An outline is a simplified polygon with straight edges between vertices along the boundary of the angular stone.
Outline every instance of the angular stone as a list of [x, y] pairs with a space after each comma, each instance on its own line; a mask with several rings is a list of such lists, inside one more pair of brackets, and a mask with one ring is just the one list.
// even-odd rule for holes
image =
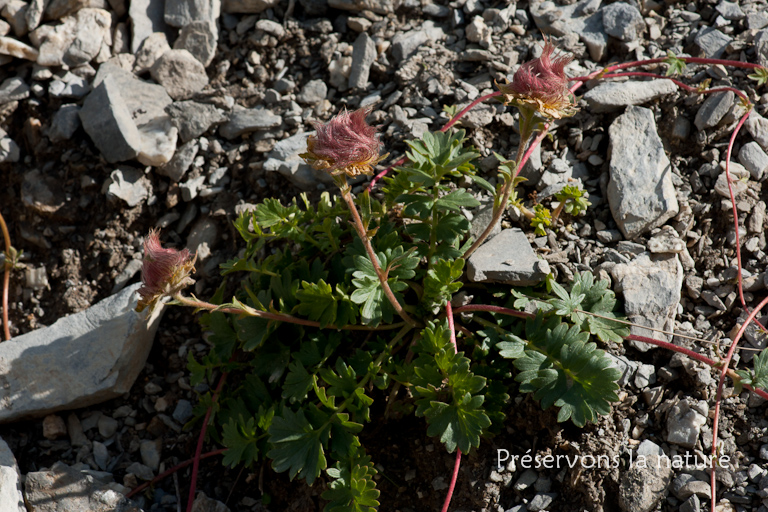
[[231, 140], [245, 133], [279, 127], [282, 123], [282, 118], [278, 115], [273, 114], [270, 110], [255, 108], [253, 109], [245, 109], [233, 112], [230, 116], [229, 120], [219, 128], [220, 135]]
[[523, 231], [517, 228], [503, 230], [497, 235], [480, 246], [468, 261], [467, 274], [471, 282], [501, 282], [506, 284], [524, 286], [537, 284], [547, 277], [550, 271], [548, 263], [544, 260], [537, 258]]
[[191, 101], [179, 101], [169, 105], [166, 109], [173, 123], [179, 129], [179, 136], [182, 142], [186, 142], [198, 137], [208, 131], [211, 126], [227, 121], [226, 115], [220, 110], [213, 105]]
[[0, 39], [0, 55], [5, 55], [13, 57], [20, 58], [32, 61], [36, 61], [39, 55], [39, 51], [35, 48], [9, 37], [1, 36]]
[[24, 502], [21, 483], [21, 475], [15, 457], [5, 441], [0, 438], [0, 510], [3, 512], [27, 512]]
[[18, 101], [29, 97], [30, 87], [19, 77], [13, 77], [5, 80], [0, 85], [0, 105], [2, 105], [14, 101]]
[[744, 12], [740, 7], [738, 3], [730, 2], [726, 0], [722, 0], [717, 6], [716, 9], [725, 19], [730, 20], [741, 20], [746, 16]]
[[328, 0], [328, 5], [332, 8], [357, 12], [368, 10], [384, 15], [394, 12], [401, 4], [401, 0]]
[[101, 9], [86, 8], [78, 11], [72, 16], [68, 16], [62, 19], [62, 23], [56, 26], [48, 25], [43, 25], [29, 35], [32, 42], [38, 41], [40, 53], [37, 61], [39, 65], [48, 66], [58, 66], [65, 65], [75, 67], [90, 62], [95, 59], [102, 62], [108, 59], [111, 54], [112, 35], [111, 30], [112, 17], [108, 11]]
[[[625, 313], [630, 321], [639, 325], [669, 331], [674, 329], [676, 312], [681, 296], [683, 273], [682, 266], [676, 254], [652, 254], [645, 252], [636, 257], [629, 263], [618, 263], [611, 271], [614, 283], [614, 291], [623, 295]], [[648, 337], [665, 341], [672, 341], [668, 335], [633, 326], [631, 330], [632, 334]], [[632, 341], [633, 346], [644, 352], [654, 346], [648, 344]]]
[[363, 89], [367, 87], [369, 78], [370, 68], [377, 56], [376, 46], [374, 42], [367, 33], [361, 33], [355, 41], [353, 48], [352, 61], [349, 78], [349, 87]]
[[765, 175], [765, 172], [768, 167], [768, 156], [763, 150], [757, 142], [753, 141], [743, 145], [739, 151], [739, 161], [750, 173], [753, 179], [757, 181], [761, 181]]
[[208, 83], [208, 77], [202, 64], [187, 50], [170, 50], [161, 56], [152, 67], [150, 71], [153, 79], [164, 87], [173, 100], [186, 99], [203, 89]]
[[163, 32], [156, 32], [146, 37], [136, 55], [133, 71], [137, 75], [142, 74], [150, 70], [157, 60], [164, 54], [171, 49], [166, 36]]
[[616, 2], [602, 8], [603, 18], [603, 25], [606, 33], [623, 41], [633, 41], [645, 30], [645, 22], [642, 15], [638, 9], [632, 5], [622, 2]]
[[128, 110], [135, 124], [139, 126], [159, 118], [167, 116], [165, 110], [173, 101], [162, 86], [138, 79], [134, 74], [111, 63], [106, 63], [101, 65], [93, 81], [92, 87], [98, 87], [106, 77], [110, 77], [115, 85], [125, 106]]
[[112, 172], [104, 184], [104, 188], [108, 196], [113, 199], [118, 198], [125, 202], [130, 208], [138, 205], [145, 201], [151, 195], [152, 189], [151, 184], [140, 170], [128, 167], [120, 167]]
[[316, 132], [300, 132], [278, 142], [267, 155], [267, 159], [264, 163], [264, 170], [268, 172], [278, 172], [291, 182], [295, 186], [303, 190], [311, 190], [316, 187], [319, 182], [328, 185], [333, 185], [333, 180], [329, 174], [315, 169], [306, 163], [299, 155], [307, 150], [307, 138]]
[[635, 512], [649, 512], [666, 496], [667, 490], [673, 475], [673, 471], [668, 462], [655, 453], [642, 456], [638, 455], [629, 469], [621, 475], [618, 497], [621, 510]]
[[752, 109], [744, 125], [747, 130], [756, 142], [766, 151], [768, 151], [768, 119], [763, 117], [753, 110]]
[[326, 99], [327, 92], [328, 88], [324, 81], [319, 79], [307, 82], [302, 89], [302, 90], [297, 97], [298, 102], [311, 105], [315, 105]]
[[61, 462], [56, 462], [50, 469], [46, 470], [27, 473], [25, 481], [24, 496], [29, 507], [29, 512], [77, 511], [100, 512], [139, 512], [141, 511], [121, 494], [111, 489], [109, 485], [100, 482], [90, 475], [75, 469]]
[[48, 19], [58, 20], [67, 16], [74, 14], [80, 10], [86, 8], [107, 9], [109, 6], [106, 0], [50, 0], [50, 1], [45, 9], [45, 17]]
[[665, 153], [662, 142], [657, 132], [653, 114], [649, 109], [633, 106], [629, 106], [624, 114], [615, 120], [609, 129], [610, 141], [610, 179], [607, 189], [608, 199], [612, 214], [619, 228], [627, 239], [632, 239], [646, 231], [662, 225], [669, 219], [677, 215], [679, 208], [672, 179], [670, 162]]
[[279, 0], [223, 0], [222, 11], [226, 13], [240, 13], [257, 14], [262, 12], [267, 9], [274, 7], [279, 3]]
[[686, 249], [685, 241], [680, 239], [676, 231], [670, 226], [663, 226], [660, 232], [653, 236], [648, 242], [647, 246], [649, 251], [654, 254], [660, 254], [681, 253]]
[[401, 63], [415, 53], [418, 49], [429, 41], [429, 37], [426, 31], [422, 30], [410, 30], [412, 31], [398, 33], [392, 40], [392, 55], [397, 63]]
[[172, 123], [169, 117], [163, 116], [145, 123], [138, 128], [141, 139], [141, 146], [137, 157], [138, 161], [145, 165], [152, 166], [162, 166], [169, 162], [173, 156], [175, 151], [178, 135], [178, 130]]
[[151, 34], [157, 32], [165, 32], [166, 26], [164, 18], [165, 0], [130, 0], [129, 14], [132, 30], [131, 53], [136, 53], [145, 39]]
[[96, 146], [108, 162], [113, 163], [136, 158], [141, 148], [141, 137], [128, 109], [120, 96], [120, 88], [113, 76], [108, 76], [87, 97], [79, 114], [84, 128]]
[[202, 21], [195, 21], [188, 24], [181, 29], [179, 36], [174, 44], [174, 49], [182, 50], [188, 50], [205, 68], [209, 65], [213, 59], [216, 51], [216, 36], [211, 30], [210, 22]]
[[230, 512], [230, 510], [224, 503], [207, 497], [205, 493], [199, 491], [192, 506], [191, 512]]
[[709, 96], [703, 103], [697, 112], [694, 123], [698, 130], [708, 129], [717, 126], [731, 108], [735, 98], [734, 92], [730, 91], [726, 91], [721, 93], [717, 93]]
[[570, 5], [557, 5], [554, 1], [534, 0], [528, 3], [531, 14], [538, 28], [544, 33], [560, 37], [570, 34], [575, 34], [587, 46], [591, 58], [598, 62], [606, 56], [607, 50], [608, 36], [604, 31], [602, 10], [599, 10], [602, 0], [582, 0]]
[[172, 26], [182, 28], [194, 21], [205, 20], [210, 18], [211, 0], [165, 0], [164, 19], [165, 23]]
[[699, 30], [693, 41], [700, 49], [703, 55], [708, 58], [720, 58], [725, 51], [728, 45], [733, 39], [729, 36], [725, 34], [713, 27], [704, 27]]
[[175, 182], [179, 183], [193, 162], [198, 152], [199, 146], [196, 140], [190, 140], [177, 149], [172, 159], [167, 164], [156, 169], [157, 173], [168, 177]]
[[704, 401], [697, 401], [693, 399], [683, 399], [676, 404], [668, 411], [667, 418], [667, 432], [666, 441], [689, 449], [693, 449], [699, 437], [701, 429], [707, 422], [708, 404]]
[[13, 139], [9, 137], [2, 137], [0, 140], [0, 163], [5, 162], [18, 162], [20, 158], [20, 149]]
[[7, 2], [2, 9], [2, 16], [6, 19], [13, 29], [14, 33], [17, 37], [23, 37], [28, 31], [26, 19], [26, 15], [28, 4], [21, 0], [7, 0]]
[[30, 0], [25, 14], [26, 28], [30, 31], [36, 29], [41, 22], [47, 0]]
[[602, 83], [588, 91], [584, 96], [592, 111], [600, 113], [614, 111], [629, 105], [638, 105], [652, 101], [669, 94], [674, 93], [677, 89], [674, 83], [668, 80], [659, 79], [647, 81], [608, 82]]
[[0, 373], [3, 383], [0, 387], [0, 422], [10, 422], [21, 418], [42, 416], [57, 411], [89, 406], [127, 393], [143, 367], [150, 349], [163, 308], [157, 308], [153, 314], [134, 312], [137, 302], [135, 295], [141, 284], [136, 283], [118, 294], [105, 299], [84, 311], [62, 318], [50, 326], [22, 335], [0, 345]]

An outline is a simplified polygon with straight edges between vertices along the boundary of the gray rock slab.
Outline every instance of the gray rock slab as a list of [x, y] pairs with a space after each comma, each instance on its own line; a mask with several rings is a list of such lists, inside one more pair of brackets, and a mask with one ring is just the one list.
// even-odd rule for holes
[[21, 476], [17, 462], [12, 452], [4, 440], [0, 437], [0, 512], [27, 512], [24, 502], [22, 491]]
[[768, 29], [764, 29], [759, 31], [754, 37], [754, 45], [757, 63], [763, 66], [768, 66]]
[[642, 15], [638, 9], [632, 5], [622, 2], [616, 2], [602, 8], [603, 20], [603, 25], [606, 33], [623, 41], [633, 41], [645, 30], [645, 22]]
[[149, 71], [156, 61], [167, 51], [171, 49], [166, 36], [164, 32], [155, 32], [145, 38], [140, 48], [136, 53], [135, 58], [135, 63], [133, 68], [133, 72], [138, 75]]
[[141, 170], [129, 167], [120, 167], [110, 173], [110, 177], [105, 181], [104, 188], [106, 193], [110, 199], [120, 199], [126, 203], [129, 207], [137, 206], [148, 199], [152, 192], [151, 182], [146, 178]]
[[2, 36], [0, 39], [0, 55], [4, 55], [29, 60], [34, 62], [38, 59], [39, 53], [37, 49], [10, 37]]
[[718, 125], [731, 108], [735, 98], [734, 92], [730, 91], [712, 94], [703, 102], [694, 119], [694, 123], [698, 130], [708, 129]]
[[401, 0], [328, 0], [328, 5], [333, 8], [357, 12], [368, 10], [384, 15], [392, 13], [399, 7], [402, 2]]
[[280, 0], [223, 0], [222, 11], [226, 13], [238, 13], [257, 14], [276, 6]]
[[743, 19], [746, 15], [737, 2], [730, 2], [726, 0], [722, 0], [716, 7], [716, 9], [725, 19], [734, 21]]
[[158, 167], [156, 170], [157, 173], [168, 177], [175, 182], [180, 182], [192, 164], [199, 150], [199, 146], [196, 140], [190, 140], [179, 147], [176, 151], [173, 157], [166, 165]]
[[429, 41], [429, 36], [425, 30], [410, 30], [412, 31], [398, 33], [392, 40], [392, 55], [397, 63], [401, 63], [416, 52], [418, 49]]
[[765, 171], [768, 166], [768, 156], [757, 142], [751, 141], [740, 148], [738, 157], [740, 162], [750, 173], [753, 179], [757, 181], [761, 181], [765, 175]]
[[151, 347], [163, 309], [158, 307], [150, 317], [147, 312], [135, 313], [136, 293], [141, 284], [137, 283], [79, 313], [62, 318], [50, 326], [16, 337], [0, 345], [0, 417], [0, 422], [5, 423], [23, 418], [44, 416], [53, 412], [89, 406], [127, 393], [143, 367]]
[[47, 133], [48, 138], [53, 142], [58, 142], [70, 139], [81, 125], [79, 114], [81, 107], [75, 104], [66, 104], [61, 106], [59, 110], [54, 115]]
[[299, 155], [307, 150], [307, 138], [316, 132], [301, 132], [279, 141], [269, 153], [263, 167], [266, 172], [278, 172], [301, 190], [311, 190], [316, 188], [318, 184], [333, 185], [333, 180], [329, 174], [315, 169], [306, 163]]
[[484, 243], [470, 258], [468, 264], [468, 278], [474, 282], [501, 282], [507, 284], [524, 286], [537, 284], [547, 277], [550, 271], [548, 263], [544, 260], [537, 258], [523, 231], [517, 228], [502, 230], [500, 233]]
[[212, 126], [227, 121], [226, 115], [220, 110], [213, 105], [191, 101], [178, 101], [166, 107], [165, 111], [170, 117], [173, 123], [179, 129], [179, 138], [185, 143], [204, 134]]
[[14, 101], [18, 101], [29, 97], [30, 91], [30, 87], [19, 77], [13, 77], [5, 80], [0, 85], [0, 105]]
[[764, 150], [768, 151], [768, 120], [753, 110], [750, 113], [744, 125], [747, 130], [753, 138]]
[[106, 160], [111, 163], [133, 159], [137, 156], [141, 148], [141, 137], [129, 110], [120, 95], [120, 87], [112, 77], [108, 77], [88, 95], [79, 114], [83, 127]]
[[707, 422], [707, 417], [709, 409], [706, 401], [699, 401], [687, 398], [680, 401], [671, 408], [669, 410], [667, 414], [667, 430], [666, 441], [689, 449], [693, 449], [699, 437], [702, 428]]
[[220, 135], [231, 140], [243, 134], [259, 130], [264, 130], [279, 127], [282, 123], [282, 118], [271, 111], [266, 109], [255, 108], [253, 109], [245, 109], [232, 112], [228, 121], [219, 128]]
[[[489, 201], [477, 207], [472, 211], [472, 217], [470, 227], [470, 235], [475, 239], [477, 239], [487, 227], [491, 221], [493, 216], [493, 201]], [[500, 223], [497, 223], [492, 230], [489, 236], [489, 238], [496, 236], [501, 232], [501, 228]]]
[[317, 79], [308, 82], [303, 86], [301, 91], [297, 96], [297, 101], [304, 104], [315, 105], [326, 99], [328, 88], [325, 81]]
[[650, 512], [665, 497], [674, 472], [668, 463], [661, 459], [659, 455], [650, 454], [642, 456], [636, 456], [630, 468], [621, 475], [618, 496], [620, 509], [626, 512]]
[[678, 88], [669, 80], [658, 79], [647, 81], [607, 82], [602, 83], [588, 91], [584, 96], [590, 107], [595, 112], [609, 112], [618, 110], [629, 105], [638, 105], [652, 101], [675, 92]]
[[349, 88], [356, 88], [365, 89], [368, 84], [369, 75], [371, 66], [377, 57], [376, 45], [369, 35], [363, 31], [356, 39], [353, 46], [352, 61], [349, 78]]
[[[629, 263], [616, 264], [611, 271], [615, 293], [623, 295], [625, 313], [630, 321], [643, 326], [672, 331], [674, 327], [675, 316], [680, 299], [683, 280], [683, 269], [677, 254], [651, 254], [646, 252], [637, 256]], [[633, 334], [665, 341], [672, 341], [668, 335], [634, 326], [630, 329]], [[653, 347], [647, 343], [630, 342], [643, 353]]]
[[155, 62], [150, 70], [152, 78], [166, 89], [169, 96], [175, 100], [187, 99], [204, 88], [208, 83], [208, 78], [203, 64], [188, 51], [183, 49], [175, 49], [166, 52]]
[[176, 27], [182, 28], [194, 21], [207, 20], [210, 18], [211, 4], [211, 0], [165, 0], [164, 13], [164, 20], [166, 24]]
[[671, 165], [657, 131], [653, 114], [648, 108], [629, 106], [624, 114], [615, 120], [609, 129], [611, 158], [609, 166], [610, 178], [607, 188], [607, 195], [613, 217], [625, 237], [630, 240], [646, 231], [662, 225], [669, 219], [678, 214], [679, 207], [672, 179]]
[[216, 36], [211, 29], [211, 24], [206, 21], [193, 21], [186, 25], [182, 28], [177, 39], [174, 43], [174, 49], [181, 50], [187, 50], [191, 54], [205, 67], [209, 65], [213, 59], [216, 51], [217, 40]]
[[222, 502], [207, 497], [205, 493], [201, 492], [198, 492], [192, 507], [191, 512], [230, 512], [230, 509]]
[[607, 49], [608, 37], [604, 30], [603, 21], [603, 14], [600, 8], [603, 0], [582, 0], [570, 5], [557, 5], [554, 1], [534, 0], [529, 3], [529, 9], [536, 25], [544, 33], [560, 37], [570, 34], [575, 34], [587, 47], [592, 59], [599, 62], [607, 55]]
[[734, 39], [713, 27], [702, 27], [694, 38], [694, 43], [701, 51], [704, 56], [708, 58], [720, 58], [725, 51], [727, 46]]
[[109, 485], [98, 481], [94, 476], [80, 471], [61, 462], [56, 462], [50, 469], [28, 473], [25, 480], [24, 495], [29, 508], [29, 512], [77, 511], [100, 512], [142, 512], [139, 508], [121, 494], [111, 489]]
[[144, 40], [152, 33], [166, 31], [165, 14], [165, 0], [130, 0], [129, 14], [132, 30], [131, 53], [136, 53]]

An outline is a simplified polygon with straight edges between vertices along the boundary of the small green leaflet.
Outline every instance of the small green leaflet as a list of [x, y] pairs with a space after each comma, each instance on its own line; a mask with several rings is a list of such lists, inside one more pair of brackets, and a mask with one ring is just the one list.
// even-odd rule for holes
[[313, 381], [312, 377], [306, 370], [300, 361], [293, 361], [288, 365], [288, 370], [283, 387], [282, 397], [292, 403], [299, 401], [303, 401], [313, 386]]
[[254, 417], [250, 417], [246, 421], [241, 415], [238, 422], [232, 418], [222, 427], [222, 443], [227, 449], [224, 455], [222, 463], [226, 466], [233, 468], [242, 462], [247, 467], [257, 460], [258, 456], [258, 448], [257, 444], [258, 438], [256, 424]]
[[379, 505], [378, 498], [380, 494], [376, 487], [373, 477], [377, 472], [373, 467], [369, 457], [365, 457], [353, 463], [352, 469], [338, 467], [330, 468], [325, 472], [333, 479], [328, 485], [328, 489], [322, 494], [322, 498], [329, 501], [324, 510], [326, 512], [376, 512]]
[[664, 62], [669, 66], [665, 76], [671, 76], [680, 75], [684, 73], [686, 69], [687, 65], [686, 61], [682, 58], [678, 58], [675, 54], [668, 50], [667, 57]]
[[296, 298], [300, 301], [296, 308], [300, 315], [306, 316], [310, 320], [319, 322], [323, 328], [329, 325], [340, 327], [354, 323], [357, 313], [357, 308], [346, 293], [342, 292], [341, 288], [337, 284], [335, 294], [330, 285], [321, 279], [316, 283], [301, 281], [302, 288], [296, 292]]
[[431, 436], [439, 436], [440, 441], [444, 443], [449, 453], [453, 453], [458, 447], [464, 453], [469, 453], [473, 447], [479, 447], [480, 437], [485, 429], [492, 424], [482, 408], [484, 397], [480, 395], [473, 396], [467, 393], [451, 405], [441, 402], [433, 401], [424, 413], [429, 425], [427, 434]]
[[740, 384], [746, 384], [756, 388], [768, 390], [768, 350], [767, 348], [753, 358], [753, 370], [737, 370], [736, 372], [741, 378]]
[[757, 81], [757, 86], [761, 86], [768, 83], [768, 69], [764, 67], [759, 67], [755, 69], [753, 74], [748, 75], [748, 78]]
[[460, 258], [453, 261], [442, 259], [437, 260], [430, 270], [428, 270], [427, 275], [424, 280], [424, 290], [422, 301], [428, 308], [439, 307], [443, 307], [448, 300], [461, 288], [463, 283], [458, 280], [461, 278], [464, 265], [464, 260]]
[[327, 465], [322, 439], [327, 438], [328, 427], [316, 430], [305, 417], [303, 409], [295, 412], [287, 408], [283, 409], [282, 416], [275, 416], [268, 431], [270, 436], [269, 442], [274, 446], [267, 455], [272, 461], [272, 467], [277, 472], [288, 471], [291, 480], [297, 476], [306, 480], [310, 487]]

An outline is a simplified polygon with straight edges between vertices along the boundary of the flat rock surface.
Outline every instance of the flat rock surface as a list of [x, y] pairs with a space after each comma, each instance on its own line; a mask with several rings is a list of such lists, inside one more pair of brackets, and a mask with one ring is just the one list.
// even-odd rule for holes
[[512, 228], [504, 230], [483, 244], [470, 258], [468, 263], [467, 274], [471, 281], [480, 282], [501, 282], [507, 284], [523, 286], [535, 284], [542, 281], [550, 271], [547, 261], [537, 258], [522, 230]]
[[156, 314], [147, 325], [146, 313], [140, 314], [132, 310], [136, 304], [135, 294], [140, 285], [132, 285], [115, 296], [109, 298], [80, 313], [63, 318], [50, 326], [0, 344], [0, 366], [3, 385], [0, 394], [0, 422], [8, 422], [24, 417], [44, 415], [59, 410], [83, 407], [118, 396], [128, 391], [141, 370], [152, 343], [160, 316]]

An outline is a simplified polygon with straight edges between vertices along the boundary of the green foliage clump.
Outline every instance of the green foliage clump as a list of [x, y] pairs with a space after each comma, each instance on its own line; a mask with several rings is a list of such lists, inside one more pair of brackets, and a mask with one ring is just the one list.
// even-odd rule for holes
[[[529, 392], [545, 407], [559, 407], [558, 419], [581, 426], [608, 412], [616, 396], [618, 373], [594, 341], [619, 341], [627, 329], [613, 320], [616, 299], [605, 283], [596, 283], [590, 274], [580, 274], [568, 290], [551, 281], [554, 297], [541, 299], [540, 314], [526, 321], [496, 313], [478, 313], [460, 320], [475, 329], [465, 329], [456, 348], [445, 312], [446, 305], [464, 286], [465, 253], [471, 244], [470, 224], [461, 209], [476, 207], [481, 202], [461, 184], [469, 181], [496, 192], [477, 172], [472, 162], [480, 155], [466, 144], [464, 131], [449, 133], [426, 133], [422, 139], [408, 142], [408, 163], [386, 178], [381, 201], [364, 192], [354, 200], [372, 253], [356, 231], [348, 204], [325, 193], [315, 205], [303, 196], [286, 205], [269, 198], [233, 223], [247, 245], [239, 257], [223, 265], [223, 275], [240, 284], [231, 302], [222, 305], [226, 280], [213, 300], [221, 307], [202, 316], [212, 350], [200, 360], [188, 359], [194, 385], [227, 371], [228, 379], [213, 410], [213, 437], [227, 448], [223, 463], [232, 466], [269, 460], [272, 468], [312, 485], [321, 479], [328, 485], [322, 495], [328, 512], [373, 511], [379, 505], [373, 462], [364, 444], [364, 428], [368, 423], [394, 421], [397, 415], [411, 413], [425, 420], [428, 435], [438, 438], [448, 452], [470, 453], [480, 445], [483, 436], [501, 429], [514, 393]], [[499, 284], [471, 290], [476, 303], [509, 299], [507, 306], [524, 307], [529, 299]], [[196, 411], [200, 417], [215, 402], [210, 392], [203, 395]], [[408, 317], [401, 315], [392, 304], [383, 281]], [[499, 172], [514, 180], [513, 168], [508, 166]]]

